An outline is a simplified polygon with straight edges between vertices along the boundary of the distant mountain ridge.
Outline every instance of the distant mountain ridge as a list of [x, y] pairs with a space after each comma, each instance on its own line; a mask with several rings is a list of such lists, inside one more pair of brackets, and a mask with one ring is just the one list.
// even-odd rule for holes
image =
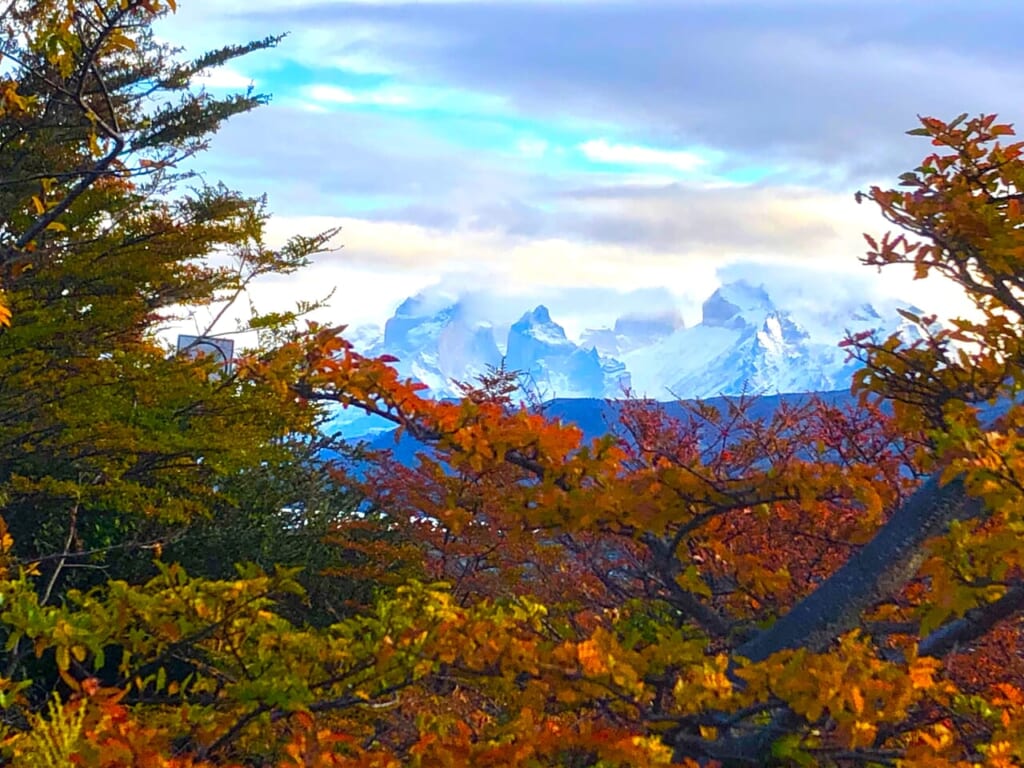
[[773, 301], [764, 287], [741, 280], [722, 285], [703, 303], [700, 323], [687, 327], [678, 314], [662, 311], [621, 316], [609, 327], [584, 330], [578, 341], [572, 340], [543, 304], [527, 311], [501, 335], [494, 322], [467, 310], [467, 301], [426, 292], [405, 300], [382, 328], [363, 327], [356, 330], [355, 342], [366, 354], [388, 354], [398, 358], [398, 371], [426, 384], [432, 397], [458, 396], [454, 381], [471, 381], [494, 365], [523, 373], [524, 385], [537, 399], [572, 398], [619, 398], [627, 389], [643, 397], [689, 399], [742, 394], [775, 394], [844, 390], [857, 366], [838, 345], [847, 332], [875, 331], [884, 336], [896, 331], [910, 336], [915, 331], [895, 310], [884, 312], [868, 303], [842, 305], [823, 298], [820, 308], [803, 306], [801, 316]]
[[[574, 425], [581, 430], [584, 444], [610, 433], [621, 433], [619, 426], [625, 401], [588, 398], [565, 398], [546, 402], [538, 408], [550, 420]], [[342, 436], [351, 441], [365, 440], [372, 450], [389, 450], [397, 461], [407, 466], [415, 466], [417, 452], [429, 450], [429, 446], [417, 440], [406, 432], [398, 437], [393, 425], [380, 420], [377, 428], [360, 435], [360, 423], [353, 423], [340, 429]], [[813, 398], [834, 407], [847, 407], [856, 403], [856, 398], [847, 390], [835, 392], [799, 393], [765, 396], [749, 401], [747, 415], [752, 419], [767, 419], [783, 404], [798, 408]], [[684, 401], [648, 402], [648, 407], [660, 409], [670, 418], [684, 418], [693, 403]], [[729, 406], [728, 397], [709, 398], [703, 402], [724, 412]]]

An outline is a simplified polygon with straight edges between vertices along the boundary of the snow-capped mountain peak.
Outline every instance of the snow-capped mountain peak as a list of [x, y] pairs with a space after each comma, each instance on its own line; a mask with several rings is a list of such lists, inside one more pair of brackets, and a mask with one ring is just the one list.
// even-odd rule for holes
[[564, 396], [600, 397], [612, 394], [613, 389], [621, 392], [623, 370], [614, 360], [605, 362], [595, 348], [585, 349], [569, 340], [563, 327], [554, 321], [547, 307], [540, 305], [523, 315], [509, 330], [505, 364], [506, 369], [522, 372], [530, 387], [543, 397]]
[[741, 280], [720, 286], [702, 305], [702, 322], [686, 328], [678, 312], [624, 315], [608, 327], [587, 330], [574, 342], [543, 303], [526, 312], [499, 337], [490, 319], [478, 316], [488, 302], [473, 294], [461, 297], [421, 294], [404, 301], [385, 325], [384, 332], [356, 329], [354, 336], [367, 353], [397, 356], [399, 372], [424, 382], [435, 397], [457, 395], [453, 381], [471, 381], [494, 365], [522, 373], [525, 387], [541, 397], [619, 397], [627, 385], [640, 396], [693, 398], [745, 393], [782, 393], [845, 389], [857, 364], [838, 345], [846, 331], [874, 330], [883, 335], [897, 331], [911, 335], [905, 320], [887, 308], [882, 311], [866, 302], [813, 302], [802, 296], [797, 312], [775, 304], [765, 287]]
[[542, 343], [554, 346], [570, 344], [563, 327], [552, 320], [548, 308], [543, 305], [538, 305], [535, 309], [523, 315], [517, 322], [512, 325], [511, 331], [522, 336], [528, 336]]
[[739, 328], [755, 324], [768, 313], [774, 310], [774, 306], [763, 286], [754, 286], [742, 280], [719, 287], [704, 303], [702, 309], [702, 324], [710, 327]]
[[414, 350], [419, 349], [436, 337], [442, 328], [451, 322], [458, 315], [459, 305], [457, 301], [437, 305], [436, 301], [428, 301], [421, 294], [405, 300], [397, 309], [394, 315], [385, 323], [384, 338], [384, 346], [393, 350]]

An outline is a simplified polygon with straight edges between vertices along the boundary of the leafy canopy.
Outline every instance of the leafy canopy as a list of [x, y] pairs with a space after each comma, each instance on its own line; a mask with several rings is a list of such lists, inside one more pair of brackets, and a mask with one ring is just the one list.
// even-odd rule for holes
[[[496, 370], [454, 403], [428, 400], [384, 360], [360, 356], [337, 328], [303, 322], [302, 312], [251, 316], [242, 327], [260, 338], [231, 365], [168, 349], [158, 341], [163, 324], [195, 308], [212, 307], [219, 323], [255, 279], [299, 271], [334, 233], [297, 238], [278, 250], [264, 243], [264, 203], [195, 180], [177, 169], [224, 121], [265, 101], [255, 93], [216, 98], [193, 85], [203, 70], [276, 43], [276, 38], [218, 50], [189, 62], [153, 39], [152, 21], [175, 8], [171, 0], [13, 0], [0, 11], [0, 274], [5, 300], [0, 337], [0, 714], [0, 750], [11, 765], [552, 766], [762, 765], [1011, 766], [1024, 760], [1022, 413], [1024, 290], [1024, 146], [992, 116], [920, 121], [934, 149], [897, 189], [865, 193], [897, 230], [868, 243], [867, 265], [913, 264], [920, 278], [935, 272], [960, 284], [977, 312], [945, 324], [907, 315], [922, 333], [916, 342], [859, 335], [845, 343], [865, 367], [853, 382], [858, 404], [844, 409], [811, 398], [756, 419], [747, 398], [717, 408], [699, 402], [674, 419], [645, 401], [627, 401], [615, 433], [586, 445], [577, 429], [514, 403], [507, 373]], [[370, 454], [354, 474], [318, 429], [327, 406], [381, 414], [425, 446], [415, 467]]]

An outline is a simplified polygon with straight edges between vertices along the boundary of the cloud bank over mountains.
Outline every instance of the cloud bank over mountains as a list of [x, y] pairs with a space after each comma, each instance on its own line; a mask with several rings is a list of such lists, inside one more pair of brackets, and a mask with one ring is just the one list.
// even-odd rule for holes
[[418, 294], [405, 300], [383, 326], [364, 326], [354, 335], [364, 353], [395, 355], [399, 372], [426, 384], [434, 397], [458, 396], [457, 382], [470, 382], [493, 367], [520, 372], [523, 394], [534, 399], [623, 397], [627, 392], [658, 399], [715, 397], [719, 395], [766, 394], [846, 389], [856, 365], [838, 345], [847, 332], [912, 333], [890, 300], [876, 305], [852, 296], [816, 305], [795, 303], [792, 310], [769, 295], [765, 286], [740, 279], [718, 287], [702, 304], [699, 320], [688, 324], [678, 311], [653, 308], [620, 316], [609, 326], [585, 329], [573, 338], [543, 303], [525, 310], [513, 323], [495, 322], [486, 310], [495, 306], [484, 292], [455, 295], [437, 291]]

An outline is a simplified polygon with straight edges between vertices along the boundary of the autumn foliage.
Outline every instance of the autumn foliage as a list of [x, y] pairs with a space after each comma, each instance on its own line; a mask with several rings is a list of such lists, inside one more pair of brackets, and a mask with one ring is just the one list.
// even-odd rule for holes
[[[459, 402], [433, 402], [385, 360], [360, 356], [339, 328], [305, 321], [314, 301], [283, 314], [251, 314], [242, 327], [259, 338], [228, 370], [209, 358], [173, 353], [157, 340], [161, 325], [195, 307], [230, 308], [255, 279], [299, 271], [334, 233], [297, 238], [278, 250], [265, 245], [263, 202], [197, 183], [176, 169], [225, 119], [260, 105], [258, 94], [215, 99], [192, 82], [202, 71], [276, 42], [273, 38], [183, 62], [152, 37], [152, 20], [175, 9], [173, 0], [15, 0], [0, 11], [4, 40], [0, 87], [0, 277], [4, 291], [0, 361], [0, 761], [16, 766], [856, 766], [1011, 766], [1024, 762], [1024, 413], [1018, 399], [1024, 383], [1024, 146], [995, 116], [920, 121], [933, 150], [897, 189], [864, 193], [895, 229], [867, 240], [869, 266], [904, 265], [957, 282], [975, 308], [968, 318], [906, 317], [919, 331], [916, 341], [860, 335], [845, 344], [864, 367], [852, 382], [857, 404], [842, 407], [812, 397], [759, 417], [756, 399], [694, 404], [674, 418], [649, 402], [627, 399], [609, 436], [586, 443], [579, 430], [515, 402], [515, 384], [503, 370], [466, 385]], [[384, 417], [423, 446], [414, 465], [345, 449], [320, 433], [330, 407], [358, 408]]]

